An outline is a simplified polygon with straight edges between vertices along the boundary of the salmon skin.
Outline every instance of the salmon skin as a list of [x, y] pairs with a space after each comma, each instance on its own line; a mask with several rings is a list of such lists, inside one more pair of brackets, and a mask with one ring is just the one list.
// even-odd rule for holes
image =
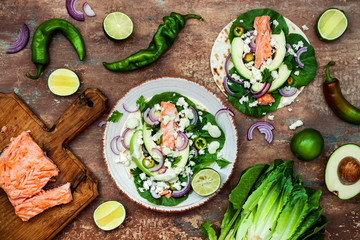
[[262, 63], [272, 56], [272, 48], [270, 42], [270, 36], [271, 32], [270, 25], [270, 17], [268, 16], [260, 16], [255, 18], [254, 23], [254, 27], [257, 32], [256, 38], [255, 41], [256, 45], [255, 56], [255, 61], [254, 66], [258, 69], [259, 69]]
[[160, 145], [162, 153], [165, 146], [166, 147], [173, 151], [175, 150], [175, 144], [177, 129], [177, 124], [175, 120], [175, 119], [178, 114], [178, 112], [175, 105], [171, 103], [167, 102], [161, 102], [161, 123], [160, 128], [162, 135], [162, 141]]
[[[0, 157], [0, 186], [6, 193], [10, 202], [15, 208], [25, 202], [30, 200], [34, 196], [46, 192], [42, 189], [50, 180], [52, 178], [58, 175], [59, 171], [57, 167], [50, 158], [47, 157], [42, 150], [31, 137], [28, 132], [24, 131], [18, 137], [11, 139], [11, 143], [9, 145], [3, 152]], [[28, 209], [29, 213], [34, 210]]]

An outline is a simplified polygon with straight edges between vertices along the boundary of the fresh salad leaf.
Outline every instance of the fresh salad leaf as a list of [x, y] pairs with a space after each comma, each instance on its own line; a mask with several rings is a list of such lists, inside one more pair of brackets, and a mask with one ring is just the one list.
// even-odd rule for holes
[[109, 122], [117, 123], [123, 115], [123, 113], [121, 113], [117, 110], [116, 109], [108, 119]]
[[201, 225], [201, 233], [206, 236], [209, 240], [217, 240], [217, 237], [214, 229], [211, 226], [213, 225], [209, 222], [206, 222]]
[[146, 106], [146, 102], [144, 96], [142, 95], [136, 102], [136, 103], [139, 107], [139, 109], [142, 113], [144, 111]]
[[252, 30], [255, 28], [253, 26], [255, 17], [261, 16], [265, 16], [265, 15], [270, 17], [270, 22], [274, 22], [274, 20], [276, 20], [278, 24], [273, 24], [271, 25], [271, 29], [273, 34], [278, 34], [283, 30], [286, 36], [288, 34], [289, 30], [289, 29], [283, 16], [275, 11], [271, 9], [254, 9], [240, 15], [233, 23], [230, 29], [229, 36], [230, 42], [232, 41], [235, 36], [234, 33], [234, 28], [237, 26], [242, 26], [245, 30], [246, 31]]
[[217, 164], [221, 169], [226, 167], [226, 166], [230, 164], [230, 162], [222, 158], [223, 159], [217, 159], [216, 162]]

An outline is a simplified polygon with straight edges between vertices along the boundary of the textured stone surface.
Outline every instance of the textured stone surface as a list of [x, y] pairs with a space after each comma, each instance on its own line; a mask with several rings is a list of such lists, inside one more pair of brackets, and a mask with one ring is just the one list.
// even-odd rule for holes
[[[100, 196], [72, 221], [55, 239], [203, 239], [199, 229], [202, 222], [207, 221], [213, 222], [218, 230], [227, 205], [227, 196], [238, 181], [241, 171], [255, 163], [270, 163], [274, 158], [295, 159], [295, 171], [300, 174], [306, 184], [323, 191], [321, 203], [330, 222], [326, 230], [327, 239], [360, 239], [360, 195], [345, 202], [328, 192], [324, 184], [324, 171], [327, 160], [333, 150], [346, 143], [360, 144], [359, 126], [350, 125], [336, 118], [324, 102], [321, 87], [325, 76], [324, 67], [330, 59], [336, 61], [337, 65], [332, 68], [333, 75], [340, 79], [343, 92], [347, 99], [359, 107], [360, 47], [360, 2], [356, 0], [326, 0], [312, 1], [308, 0], [234, 1], [218, 1], [212, 0], [194, 1], [153, 0], [149, 1], [133, 0], [103, 1], [87, 0], [98, 16], [91, 18], [86, 16], [84, 22], [75, 21], [66, 12], [65, 1], [23, 0], [3, 0], [0, 4], [0, 92], [15, 92], [29, 105], [31, 109], [49, 125], [52, 125], [77, 96], [87, 88], [97, 87], [108, 97], [110, 108], [130, 89], [145, 80], [165, 76], [183, 77], [204, 84], [218, 95], [222, 100], [226, 100], [212, 80], [209, 61], [212, 45], [219, 31], [229, 22], [243, 12], [256, 8], [270, 7], [279, 12], [299, 26], [306, 25], [311, 29], [305, 32], [315, 49], [319, 67], [315, 79], [299, 96], [299, 102], [295, 102], [291, 105], [292, 113], [286, 107], [274, 113], [275, 139], [272, 144], [267, 144], [261, 134], [255, 131], [254, 138], [250, 143], [246, 139], [247, 128], [257, 120], [235, 111], [240, 142], [238, 161], [233, 177], [222, 192], [205, 205], [188, 212], [172, 214], [158, 213], [143, 208], [132, 202], [116, 188], [107, 172], [102, 157], [101, 137], [103, 129], [97, 127], [97, 123], [105, 119], [105, 115], [76, 138], [70, 145], [71, 150], [80, 158], [99, 180], [99, 188]], [[39, 80], [26, 79], [25, 72], [35, 73], [35, 67], [31, 61], [31, 41], [20, 53], [9, 55], [5, 54], [8, 44], [15, 39], [22, 24], [27, 22], [32, 36], [39, 23], [51, 18], [64, 18], [74, 24], [82, 33], [86, 46], [86, 59], [81, 62], [70, 44], [61, 34], [56, 34], [50, 45], [50, 63]], [[171, 11], [200, 14], [206, 21], [189, 20], [171, 49], [164, 54], [157, 62], [150, 66], [136, 71], [125, 73], [114, 73], [107, 70], [101, 65], [102, 61], [113, 61], [121, 59], [138, 50], [147, 47], [163, 17], [169, 15]], [[322, 156], [313, 162], [301, 162], [292, 155], [289, 146], [289, 142], [294, 133], [287, 127], [299, 118], [304, 122], [304, 126], [319, 129], [325, 138], [325, 147]], [[321, 12], [330, 7], [336, 7], [345, 11], [349, 19], [349, 28], [342, 38], [332, 43], [324, 43], [317, 39], [314, 27], [317, 18]], [[123, 203], [127, 210], [127, 218], [122, 226], [110, 232], [103, 232], [96, 227], [92, 219], [93, 212], [97, 205], [108, 200], [117, 200]], [[71, 97], [58, 97], [49, 92], [47, 85], [47, 78], [52, 71], [63, 67], [72, 69], [79, 75], [81, 82], [80, 90]], [[114, 11], [120, 11], [129, 15], [134, 23], [134, 31], [129, 39], [119, 42], [114, 42], [105, 37], [102, 28], [102, 21], [107, 14]], [[80, 0], [77, 6], [78, 10], [84, 1]]]

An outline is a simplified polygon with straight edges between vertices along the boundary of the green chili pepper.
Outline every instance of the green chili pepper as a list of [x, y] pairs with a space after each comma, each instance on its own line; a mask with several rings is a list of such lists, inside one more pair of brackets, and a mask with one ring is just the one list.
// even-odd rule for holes
[[329, 67], [336, 63], [332, 61], [327, 64], [326, 71], [326, 79], [323, 85], [323, 92], [327, 103], [335, 114], [342, 119], [347, 122], [355, 124], [360, 125], [360, 110], [347, 101], [343, 95], [341, 91], [339, 80], [331, 77], [329, 71]]
[[143, 166], [144, 166], [148, 169], [153, 167], [155, 166], [155, 162], [152, 158], [148, 157], [147, 157], [145, 158], [144, 158], [142, 162]]
[[164, 24], [160, 25], [152, 40], [149, 45], [147, 49], [143, 49], [126, 58], [122, 60], [117, 62], [109, 63], [103, 62], [103, 65], [109, 70], [118, 72], [134, 70], [148, 65], [156, 61], [165, 51], [171, 47], [177, 37], [179, 32], [185, 25], [187, 19], [192, 18], [203, 20], [200, 16], [193, 14], [183, 15], [176, 13], [172, 12], [170, 16], [166, 16], [163, 18]]
[[244, 28], [241, 26], [236, 26], [234, 29], [234, 33], [235, 37], [241, 37], [242, 36], [244, 32]]
[[197, 138], [196, 138], [194, 142], [195, 146], [198, 150], [205, 148], [207, 146], [207, 142], [206, 139], [202, 138], [203, 137], [199, 137]]
[[85, 52], [84, 43], [81, 35], [79, 31], [69, 22], [65, 20], [61, 19], [51, 19], [46, 21], [39, 25], [34, 34], [32, 44], [32, 62], [36, 65], [37, 71], [36, 76], [32, 76], [27, 72], [26, 76], [32, 79], [37, 79], [39, 78], [44, 67], [49, 62], [48, 47], [53, 34], [56, 31], [60, 31], [71, 43], [75, 49], [78, 55], [80, 60], [84, 60]]

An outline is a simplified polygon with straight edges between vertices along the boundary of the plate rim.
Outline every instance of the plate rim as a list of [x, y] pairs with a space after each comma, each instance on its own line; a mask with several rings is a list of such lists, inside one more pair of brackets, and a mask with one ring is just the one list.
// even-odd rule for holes
[[235, 134], [234, 135], [236, 139], [236, 149], [235, 158], [227, 179], [225, 180], [223, 184], [214, 194], [210, 196], [204, 201], [200, 204], [182, 209], [175, 209], [171, 211], [171, 206], [167, 206], [159, 205], [170, 209], [160, 209], [154, 206], [148, 206], [134, 199], [122, 190], [118, 185], [110, 172], [105, 155], [105, 134], [108, 124], [107, 120], [111, 115], [114, 110], [121, 100], [127, 96], [132, 90], [139, 87], [144, 84], [151, 82], [169, 78], [178, 79], [195, 84], [205, 89], [211, 94], [226, 108], [228, 108], [224, 103], [224, 101], [220, 98], [211, 90], [202, 84], [186, 78], [180, 77], [164, 76], [162, 77], [157, 77], [146, 80], [129, 89], [123, 96], [118, 99], [110, 111], [106, 118], [106, 119], [102, 136], [102, 150], [103, 160], [105, 164], [108, 173], [116, 187], [129, 199], [133, 202], [147, 209], [152, 210], [157, 212], [170, 213], [176, 213], [188, 211], [201, 206], [207, 203], [220, 193], [229, 181], [234, 172], [235, 167], [238, 160], [239, 140], [238, 132], [234, 117], [230, 117], [233, 126], [235, 130]]

